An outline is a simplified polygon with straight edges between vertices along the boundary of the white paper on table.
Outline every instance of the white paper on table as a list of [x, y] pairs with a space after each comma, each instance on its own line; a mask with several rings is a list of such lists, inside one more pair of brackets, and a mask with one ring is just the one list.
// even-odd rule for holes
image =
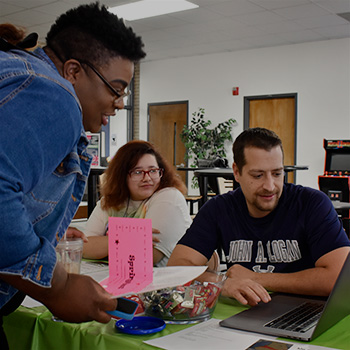
[[328, 350], [332, 348], [312, 345], [304, 343], [294, 343], [291, 341], [277, 340], [277, 338], [260, 334], [230, 329], [223, 327], [219, 325], [220, 320], [215, 319], [211, 319], [207, 321], [190, 327], [175, 333], [152, 340], [144, 341], [144, 343], [157, 347], [168, 350], [188, 349], [195, 350], [210, 350], [215, 349], [226, 350], [242, 350], [247, 349], [259, 340], [267, 340], [274, 341], [290, 345], [289, 350]]
[[109, 270], [108, 264], [102, 262], [90, 261], [83, 260], [81, 263], [80, 274], [89, 275], [93, 273]]
[[173, 287], [185, 284], [190, 281], [191, 281], [203, 273], [204, 273], [208, 266], [168, 266], [166, 267], [158, 267], [153, 268], [153, 282], [144, 288], [142, 292], [146, 292], [169, 287]]
[[87, 275], [91, 277], [96, 281], [99, 282], [105, 279], [109, 274], [109, 269], [108, 264], [103, 263], [99, 262], [83, 261], [81, 263], [81, 269], [80, 273], [84, 275]]
[[22, 304], [21, 305], [28, 308], [32, 308], [40, 306], [42, 306], [44, 305], [40, 302], [34, 299], [27, 295], [22, 302]]
[[[187, 282], [191, 281], [203, 273], [204, 273], [208, 266], [168, 266], [166, 267], [157, 267], [153, 268], [153, 282], [141, 290], [136, 292], [138, 294], [148, 292], [169, 287], [174, 287], [180, 285], [186, 284]], [[123, 295], [117, 295], [119, 296], [114, 296], [115, 298]]]

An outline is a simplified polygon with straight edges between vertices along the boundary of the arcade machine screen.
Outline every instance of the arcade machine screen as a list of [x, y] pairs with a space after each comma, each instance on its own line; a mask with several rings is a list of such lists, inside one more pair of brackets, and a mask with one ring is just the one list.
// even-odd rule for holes
[[330, 173], [334, 173], [349, 174], [350, 166], [350, 153], [332, 153], [330, 157], [330, 161], [329, 170]]

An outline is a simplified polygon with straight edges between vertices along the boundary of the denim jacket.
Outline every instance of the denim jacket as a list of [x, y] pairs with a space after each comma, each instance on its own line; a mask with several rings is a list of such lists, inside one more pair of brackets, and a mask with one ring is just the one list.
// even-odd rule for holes
[[[50, 287], [53, 273], [56, 263], [55, 246], [66, 230], [77, 209], [83, 194], [91, 163], [91, 158], [85, 150], [88, 143], [83, 127], [81, 106], [72, 86], [68, 81], [61, 77], [53, 64], [42, 49], [37, 49], [34, 55], [18, 50], [4, 52], [0, 51], [0, 218], [0, 272], [6, 274], [19, 275], [23, 278], [43, 287]], [[18, 291], [0, 279], [0, 309]]]

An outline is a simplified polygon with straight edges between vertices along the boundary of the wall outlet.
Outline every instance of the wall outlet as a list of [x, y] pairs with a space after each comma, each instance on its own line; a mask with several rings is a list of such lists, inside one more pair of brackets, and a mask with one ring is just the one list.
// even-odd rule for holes
[[111, 134], [111, 144], [112, 146], [116, 146], [117, 144], [117, 135], [115, 134]]

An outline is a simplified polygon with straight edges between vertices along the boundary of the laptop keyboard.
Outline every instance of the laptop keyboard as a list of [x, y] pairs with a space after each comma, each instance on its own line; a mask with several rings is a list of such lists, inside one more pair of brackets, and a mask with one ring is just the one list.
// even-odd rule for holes
[[280, 316], [271, 321], [263, 326], [267, 327], [300, 332], [303, 333], [307, 331], [315, 325], [319, 319], [323, 310], [324, 304], [321, 304], [313, 302], [305, 302], [299, 306]]

